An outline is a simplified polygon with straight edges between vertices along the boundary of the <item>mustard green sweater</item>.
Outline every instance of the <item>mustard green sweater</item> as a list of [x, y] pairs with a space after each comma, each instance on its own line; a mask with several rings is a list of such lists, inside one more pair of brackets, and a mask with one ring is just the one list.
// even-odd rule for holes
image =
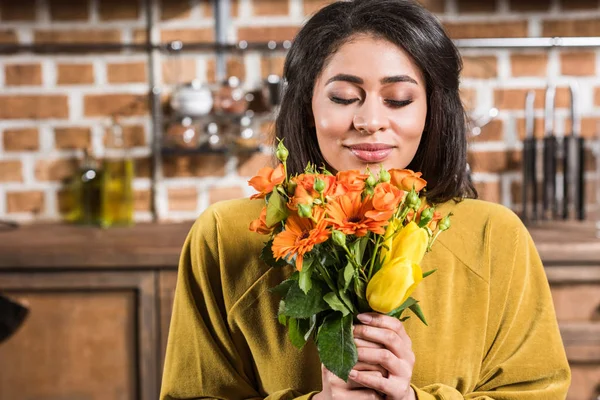
[[[438, 208], [443, 214], [453, 211], [451, 230], [442, 233], [422, 263], [423, 270], [437, 269], [436, 273], [426, 279], [413, 295], [420, 303], [430, 326], [424, 326], [415, 316], [404, 323], [412, 342], [416, 360], [411, 381], [419, 400], [440, 399], [530, 399], [541, 400], [564, 399], [570, 382], [570, 372], [558, 328], [549, 288], [542, 264], [529, 234], [515, 214], [502, 206], [478, 200], [465, 200], [459, 203], [449, 202]], [[160, 399], [308, 399], [321, 389], [320, 364], [315, 346], [310, 342], [300, 352], [290, 343], [285, 330], [277, 321], [278, 298], [269, 291], [292, 273], [292, 267], [270, 269], [258, 257], [266, 237], [249, 231], [249, 223], [259, 215], [264, 200], [243, 199], [217, 203], [202, 213], [191, 230], [182, 249]]]

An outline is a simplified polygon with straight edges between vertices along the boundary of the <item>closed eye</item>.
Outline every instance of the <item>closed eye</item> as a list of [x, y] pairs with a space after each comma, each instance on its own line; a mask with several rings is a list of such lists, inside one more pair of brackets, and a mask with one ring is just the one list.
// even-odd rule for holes
[[346, 99], [334, 96], [333, 96], [329, 99], [333, 102], [339, 104], [348, 105], [353, 103], [359, 100], [358, 98], [350, 99]]
[[399, 101], [397, 100], [390, 100], [388, 99], [384, 101], [393, 108], [400, 108], [408, 105], [412, 103], [414, 101], [411, 99]]

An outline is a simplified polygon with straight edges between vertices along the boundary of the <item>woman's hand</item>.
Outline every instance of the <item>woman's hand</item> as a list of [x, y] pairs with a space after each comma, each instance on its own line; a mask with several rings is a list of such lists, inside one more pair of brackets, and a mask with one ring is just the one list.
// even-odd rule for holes
[[[413, 400], [417, 397], [410, 385], [415, 358], [411, 348], [412, 344], [403, 326], [402, 322], [395, 318], [375, 313], [365, 313], [358, 316], [363, 324], [355, 326], [354, 331], [355, 342], [357, 346], [359, 364], [350, 372], [350, 378], [355, 382], [385, 395], [386, 399], [395, 400]], [[364, 369], [372, 369], [379, 372], [373, 373]], [[370, 368], [364, 366], [370, 364]], [[376, 366], [383, 368], [378, 370]]]
[[[322, 364], [322, 391], [314, 396], [313, 399], [318, 400], [344, 399], [369, 400], [377, 400], [385, 398], [375, 390], [367, 388], [362, 385], [354, 383], [349, 379], [347, 383], [328, 370]], [[382, 374], [378, 371], [379, 367], [375, 366], [363, 365], [363, 367], [367, 369], [362, 373], [369, 374], [376, 374], [380, 376]], [[361, 362], [354, 367], [357, 368], [361, 368]]]

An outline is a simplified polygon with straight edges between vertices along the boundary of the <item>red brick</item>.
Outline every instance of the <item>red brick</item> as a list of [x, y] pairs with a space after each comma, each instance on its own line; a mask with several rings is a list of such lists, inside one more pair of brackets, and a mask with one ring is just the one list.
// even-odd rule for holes
[[35, 0], [3, 0], [0, 4], [0, 14], [3, 21], [34, 21], [36, 16]]
[[152, 204], [151, 190], [147, 189], [141, 190], [135, 190], [133, 194], [134, 196], [134, 210], [144, 212], [150, 212]]
[[51, 19], [57, 21], [70, 21], [89, 20], [89, 10], [88, 1], [53, 0], [49, 0], [49, 6]]
[[[124, 146], [127, 148], [145, 146], [146, 142], [145, 129], [143, 125], [133, 125], [129, 126], [122, 126]], [[109, 137], [110, 129], [109, 127], [105, 132], [105, 139]], [[107, 148], [109, 146], [106, 139], [104, 144]]]
[[289, 15], [289, 1], [273, 0], [252, 0], [253, 15], [258, 16]]
[[251, 177], [255, 175], [260, 168], [267, 166], [274, 167], [274, 159], [272, 155], [271, 155], [259, 152], [252, 154], [238, 157], [238, 175], [245, 177]]
[[195, 187], [189, 188], [169, 188], [167, 195], [168, 197], [169, 211], [194, 211], [197, 209], [198, 199], [198, 193]]
[[549, 9], [550, 4], [550, 0], [529, 0], [525, 1], [521, 0], [509, 0], [509, 4], [511, 11], [545, 11]]
[[210, 204], [212, 204], [221, 201], [240, 198], [244, 198], [244, 192], [242, 188], [238, 186], [232, 187], [217, 187], [209, 189], [209, 200]]
[[477, 136], [475, 136], [471, 139], [475, 142], [503, 141], [503, 129], [504, 131], [503, 121], [497, 119], [491, 121], [485, 125], [481, 128], [481, 133]]
[[[526, 92], [531, 89], [496, 89], [494, 92], [495, 106], [501, 109], [519, 110], [524, 109], [525, 105]], [[555, 106], [557, 108], [565, 108], [569, 107], [570, 98], [568, 88], [564, 87], [560, 87], [556, 89]], [[537, 109], [543, 109], [544, 105], [545, 89], [534, 89], [535, 93], [535, 98], [534, 107]]]
[[37, 181], [60, 181], [73, 176], [78, 167], [79, 162], [75, 159], [43, 159], [37, 161], [35, 167], [35, 176]]
[[116, 29], [106, 30], [88, 30], [80, 29], [78, 30], [37, 30], [34, 34], [34, 43], [45, 43], [78, 44], [86, 44], [90, 43], [94, 44], [101, 43], [121, 43], [121, 31]]
[[162, 65], [162, 72], [163, 82], [167, 84], [176, 84], [189, 82], [197, 78], [196, 67], [196, 61], [193, 59], [177, 58], [175, 59], [171, 59], [163, 60]]
[[496, 9], [496, 2], [488, 0], [487, 1], [471, 0], [457, 0], [457, 5], [459, 13], [493, 13]]
[[270, 56], [272, 57], [266, 56], [261, 59], [261, 77], [265, 80], [269, 74], [275, 74], [281, 76], [283, 75], [283, 70], [285, 59], [285, 57], [281, 56]]
[[542, 30], [542, 36], [547, 37], [561, 36], [564, 37], [573, 37], [600, 36], [600, 18], [593, 19], [564, 20], [548, 21], [543, 21]]
[[94, 70], [92, 64], [57, 64], [57, 84], [60, 85], [87, 84], [94, 84]]
[[11, 30], [4, 30], [0, 31], [0, 44], [16, 44], [17, 42], [17, 37], [15, 32]]
[[178, 40], [185, 43], [206, 42], [210, 42], [214, 41], [214, 28], [189, 28], [187, 29], [165, 29], [161, 30], [161, 42], [169, 42]]
[[497, 58], [494, 56], [463, 56], [463, 69], [460, 75], [464, 78], [484, 79], [488, 79], [497, 77]]
[[11, 64], [5, 65], [5, 82], [6, 86], [32, 86], [36, 85], [38, 86], [42, 84], [42, 75], [41, 64], [37, 63], [38, 64]]
[[0, 119], [31, 119], [54, 118], [67, 118], [69, 113], [67, 96], [59, 95], [5, 95], [0, 97]]
[[[245, 67], [242, 60], [237, 58], [231, 58], [227, 60], [226, 68], [227, 66], [227, 76], [234, 76], [238, 77], [242, 81], [244, 81], [246, 76], [245, 71]], [[207, 60], [206, 73], [207, 80], [210, 84], [216, 82], [216, 65], [214, 59]]]
[[111, 63], [107, 65], [107, 79], [109, 83], [142, 83], [147, 81], [147, 75], [146, 62], [133, 62], [131, 63]]
[[468, 110], [474, 108], [476, 104], [477, 94], [475, 89], [469, 88], [464, 88], [460, 89], [460, 96], [465, 108]]
[[547, 75], [548, 57], [547, 53], [542, 53], [538, 54], [511, 54], [511, 62], [512, 76], [518, 77], [533, 76], [543, 77]]
[[143, 28], [133, 29], [133, 40], [132, 38], [133, 43], [137, 44], [141, 44], [146, 43], [147, 39], [147, 30]]
[[468, 154], [468, 161], [472, 171], [476, 172], [497, 173], [505, 171], [508, 169], [509, 162], [507, 153], [502, 151], [470, 151]]
[[594, 76], [596, 66], [595, 53], [591, 52], [563, 52], [560, 54], [561, 70], [561, 75], [580, 76]]
[[97, 94], [93, 95], [84, 95], [84, 116], [107, 116], [116, 114], [119, 115], [145, 115], [148, 111], [148, 101], [146, 95], [122, 94]]
[[303, 3], [303, 9], [304, 15], [312, 15], [325, 6], [330, 4], [334, 2], [334, 0], [304, 0]]
[[191, 6], [189, 0], [160, 0], [160, 16], [161, 20], [180, 19], [188, 19], [191, 15]]
[[[597, 135], [600, 134], [600, 117], [584, 117], [581, 121], [581, 133], [580, 131], [581, 136], [590, 139], [594, 139], [598, 137]], [[571, 119], [567, 119], [565, 122], [565, 127], [564, 132], [571, 132]]]
[[91, 133], [90, 128], [84, 127], [68, 127], [64, 128], [55, 128], [55, 145], [57, 149], [85, 149], [89, 147], [91, 143]]
[[6, 129], [3, 133], [3, 146], [5, 151], [35, 151], [39, 149], [39, 134], [37, 128], [26, 128], [24, 129]]
[[[534, 138], [540, 139], [544, 137], [545, 133], [544, 121], [543, 118], [536, 118], [534, 128]], [[518, 118], [516, 121], [516, 126], [519, 139], [521, 140], [525, 139], [525, 118]]]
[[[208, 18], [213, 17], [213, 12], [214, 8], [213, 4], [214, 0], [200, 0], [201, 8], [204, 16]], [[231, 17], [236, 18], [238, 17], [239, 9], [239, 0], [231, 0], [231, 9], [230, 11]]]
[[596, 87], [594, 91], [594, 103], [596, 106], [600, 106], [600, 87]]
[[140, 13], [138, 1], [105, 0], [99, 0], [99, 16], [101, 21], [120, 20], [125, 20], [138, 19]]
[[419, 3], [425, 7], [425, 8], [434, 13], [443, 13], [445, 10], [445, 0], [418, 0]]
[[527, 37], [527, 21], [508, 21], [506, 22], [469, 22], [471, 23], [462, 22], [444, 23], [445, 28], [450, 37], [454, 39], [463, 38], [487, 38], [508, 37], [512, 38], [519, 37]]
[[501, 203], [501, 185], [499, 181], [495, 182], [478, 182], [474, 183], [476, 189], [478, 193], [480, 199], [496, 203]]
[[245, 40], [249, 42], [267, 42], [271, 40], [279, 41], [292, 40], [300, 29], [298, 26], [282, 26], [278, 27], [271, 26], [267, 27], [242, 27], [238, 28], [238, 40]]
[[22, 182], [23, 180], [22, 169], [22, 165], [21, 161], [16, 160], [12, 161], [4, 161], [0, 160], [0, 182]]
[[7, 213], [20, 213], [25, 212], [37, 214], [41, 212], [44, 208], [44, 193], [40, 191], [25, 191], [21, 192], [8, 192], [6, 196], [7, 208]]

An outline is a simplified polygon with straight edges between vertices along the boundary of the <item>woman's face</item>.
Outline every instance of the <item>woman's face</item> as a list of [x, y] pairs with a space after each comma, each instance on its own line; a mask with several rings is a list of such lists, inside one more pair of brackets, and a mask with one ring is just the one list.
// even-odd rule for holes
[[356, 169], [364, 171], [368, 165], [373, 172], [377, 172], [381, 163], [386, 169], [395, 168], [402, 169], [409, 165], [417, 151], [424, 128], [427, 112], [426, 88], [421, 72], [404, 50], [385, 40], [361, 34], [342, 45], [325, 66], [315, 83], [312, 100], [312, 108], [318, 143], [322, 154], [328, 164], [337, 171]]

